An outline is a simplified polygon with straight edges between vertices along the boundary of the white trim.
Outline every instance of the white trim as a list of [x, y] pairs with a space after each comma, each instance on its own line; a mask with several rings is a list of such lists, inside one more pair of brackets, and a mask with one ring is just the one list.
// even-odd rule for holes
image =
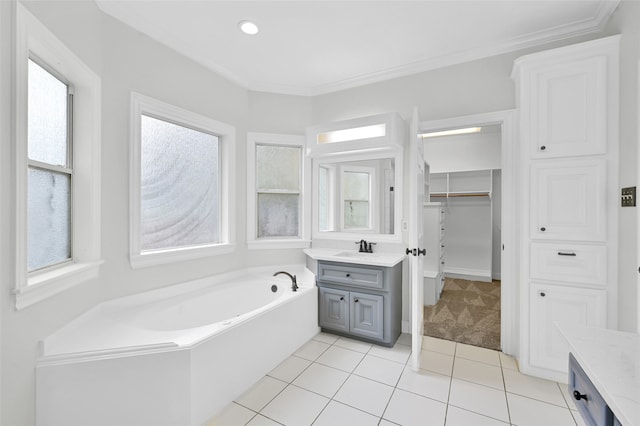
[[501, 218], [502, 224], [501, 236], [503, 245], [501, 265], [501, 350], [507, 354], [517, 355], [519, 338], [519, 292], [516, 278], [518, 274], [519, 267], [516, 262], [519, 258], [518, 223], [519, 217], [516, 167], [519, 151], [515, 139], [516, 121], [515, 110], [499, 111], [437, 120], [427, 121], [420, 123], [420, 132], [428, 132], [453, 128], [497, 124], [501, 124], [502, 128], [501, 134], [502, 200], [501, 206], [502, 210]]
[[[131, 96], [130, 137], [130, 262], [133, 268], [138, 268], [211, 256], [232, 253], [235, 249], [235, 216], [231, 213], [235, 208], [235, 175], [235, 127], [141, 94], [132, 91]], [[220, 138], [219, 170], [220, 242], [215, 244], [142, 252], [140, 241], [141, 203], [141, 170], [140, 166], [141, 152], [141, 117], [144, 113], [180, 125], [212, 133]]]
[[[15, 115], [15, 142], [16, 186], [15, 216], [16, 284], [15, 293], [17, 310], [23, 308], [97, 276], [100, 264], [101, 198], [101, 79], [18, 2], [16, 16]], [[27, 94], [28, 59], [31, 53], [63, 75], [74, 85], [74, 101], [75, 105], [73, 121], [74, 145], [73, 151], [75, 183], [72, 190], [73, 208], [73, 261], [47, 272], [27, 273], [27, 190], [28, 186], [27, 167]]]
[[[309, 218], [311, 214], [310, 207], [309, 185], [310, 161], [305, 154], [305, 135], [275, 134], [269, 133], [247, 132], [247, 229], [247, 245], [249, 249], [295, 249], [311, 247]], [[299, 238], [288, 237], [281, 238], [257, 238], [257, 210], [255, 181], [256, 177], [256, 167], [255, 148], [257, 144], [270, 145], [291, 146], [300, 148], [300, 187], [299, 194], [300, 198], [299, 227]]]

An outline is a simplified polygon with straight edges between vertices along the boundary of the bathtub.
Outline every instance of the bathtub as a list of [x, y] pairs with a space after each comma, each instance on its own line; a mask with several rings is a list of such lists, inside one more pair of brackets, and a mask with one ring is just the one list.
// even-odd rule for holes
[[[318, 332], [315, 276], [301, 264], [245, 270], [202, 279], [101, 303], [40, 342], [38, 362], [36, 368], [36, 420], [38, 425], [117, 425], [121, 426], [168, 425], [174, 426], [201, 425], [272, 369]], [[273, 272], [285, 270], [298, 276], [298, 292], [291, 291], [291, 280], [285, 275], [273, 277]]]

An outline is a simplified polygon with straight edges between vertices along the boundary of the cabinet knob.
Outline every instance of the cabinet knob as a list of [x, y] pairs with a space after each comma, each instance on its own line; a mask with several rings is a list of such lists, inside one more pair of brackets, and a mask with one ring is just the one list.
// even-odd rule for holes
[[546, 146], [542, 145], [541, 147], [540, 145], [540, 150], [542, 151], [546, 150]]
[[340, 298], [340, 301], [344, 301], [344, 297], [342, 295]]
[[354, 302], [354, 303], [358, 303], [359, 301], [359, 299], [355, 299]]
[[546, 293], [545, 292], [541, 292], [538, 294], [542, 297], [545, 297], [546, 295]]
[[546, 231], [546, 227], [541, 227], [540, 230], [541, 232], [545, 232]]
[[350, 277], [350, 273], [347, 273], [346, 276], [347, 278]]
[[576, 389], [573, 393], [574, 398], [579, 401], [579, 400], [583, 399], [586, 401], [588, 401], [587, 395], [586, 394], [582, 394], [577, 390]]

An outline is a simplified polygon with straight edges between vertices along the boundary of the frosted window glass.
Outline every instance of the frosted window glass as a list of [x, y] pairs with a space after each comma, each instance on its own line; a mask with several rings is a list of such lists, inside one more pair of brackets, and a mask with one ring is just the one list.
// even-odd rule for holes
[[299, 235], [299, 194], [267, 194], [263, 193], [258, 195], [258, 238], [269, 237], [287, 236], [291, 237]]
[[257, 186], [258, 190], [276, 190], [299, 191], [300, 187], [300, 168], [301, 148], [270, 145], [256, 145], [256, 164]]
[[142, 161], [141, 170], [141, 250], [152, 250], [219, 243], [219, 140], [216, 136], [143, 115], [141, 119]]
[[68, 86], [31, 60], [29, 60], [28, 77], [28, 155], [29, 159], [55, 165], [67, 166], [67, 102]]
[[369, 228], [369, 203], [366, 201], [361, 201], [345, 200], [344, 204], [344, 228]]
[[344, 181], [343, 192], [345, 200], [356, 200], [365, 201], [369, 199], [369, 174], [360, 172], [344, 172], [343, 177]]
[[368, 139], [378, 137], [386, 136], [386, 124], [377, 124], [373, 125], [360, 127], [333, 131], [317, 134], [317, 142], [318, 144], [343, 142], [357, 140]]
[[28, 169], [28, 270], [31, 271], [65, 261], [71, 258], [71, 175], [33, 168]]
[[319, 231], [329, 231], [329, 209], [330, 205], [329, 194], [329, 170], [324, 167], [319, 167], [318, 192], [318, 209]]

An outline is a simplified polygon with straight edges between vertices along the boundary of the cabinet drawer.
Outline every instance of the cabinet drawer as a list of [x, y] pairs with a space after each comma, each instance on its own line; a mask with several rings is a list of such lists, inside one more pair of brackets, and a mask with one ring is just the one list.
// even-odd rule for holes
[[343, 284], [353, 286], [380, 289], [384, 288], [384, 274], [382, 269], [376, 268], [367, 268], [359, 266], [336, 265], [323, 263], [319, 263], [318, 268], [318, 281]]
[[569, 355], [569, 393], [586, 424], [590, 426], [612, 426], [614, 423], [613, 413], [608, 406], [571, 353]]
[[546, 280], [599, 285], [606, 285], [607, 269], [607, 250], [605, 246], [593, 246], [570, 244], [559, 244], [531, 243], [531, 278], [538, 280]]

